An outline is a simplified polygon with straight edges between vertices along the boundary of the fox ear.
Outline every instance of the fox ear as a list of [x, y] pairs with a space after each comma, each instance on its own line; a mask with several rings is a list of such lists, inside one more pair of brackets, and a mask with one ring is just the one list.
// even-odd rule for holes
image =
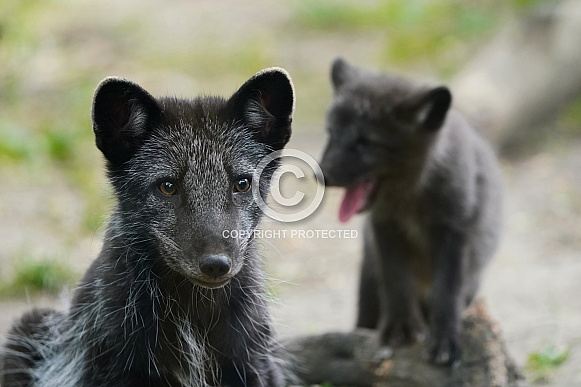
[[270, 68], [261, 71], [244, 83], [228, 102], [229, 106], [234, 110], [236, 117], [255, 133], [258, 141], [265, 143], [275, 150], [282, 149], [290, 139], [292, 118], [294, 110], [294, 90], [291, 78], [286, 71], [280, 68]]
[[417, 104], [415, 104], [414, 110], [415, 120], [417, 124], [429, 131], [438, 131], [443, 124], [452, 101], [452, 95], [448, 88], [441, 86], [430, 90], [422, 96]]
[[93, 131], [96, 137], [96, 145], [112, 165], [118, 166], [129, 160], [143, 143], [147, 137], [153, 124], [161, 115], [161, 109], [154, 98], [146, 91], [138, 85], [125, 79], [114, 77], [108, 77], [101, 82], [95, 92], [92, 110]]
[[344, 59], [340, 58], [336, 58], [332, 63], [331, 74], [331, 78], [333, 86], [335, 90], [339, 89], [351, 75], [354, 69], [351, 65], [347, 63]]

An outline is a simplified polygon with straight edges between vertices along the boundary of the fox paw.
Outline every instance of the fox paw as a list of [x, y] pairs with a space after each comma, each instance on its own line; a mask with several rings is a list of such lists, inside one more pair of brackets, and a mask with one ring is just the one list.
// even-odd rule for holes
[[396, 319], [392, 320], [381, 329], [380, 330], [380, 339], [382, 344], [388, 346], [396, 346], [416, 343], [424, 340], [425, 325], [418, 319], [410, 318], [408, 319]]
[[393, 350], [392, 348], [387, 346], [383, 346], [378, 349], [373, 358], [373, 363], [377, 365], [379, 365], [385, 361], [391, 359], [393, 356]]
[[440, 337], [436, 339], [430, 339], [427, 346], [427, 356], [429, 361], [435, 365], [444, 366], [451, 365], [460, 360], [460, 349], [457, 338], [450, 336], [446, 337]]

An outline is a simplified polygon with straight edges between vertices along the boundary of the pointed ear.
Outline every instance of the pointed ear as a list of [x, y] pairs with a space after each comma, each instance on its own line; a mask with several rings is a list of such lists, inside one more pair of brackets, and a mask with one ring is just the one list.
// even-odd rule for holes
[[138, 85], [125, 79], [114, 77], [108, 77], [101, 82], [95, 92], [92, 110], [93, 131], [96, 137], [96, 145], [112, 165], [118, 166], [129, 160], [143, 143], [151, 131], [152, 124], [158, 120], [161, 114], [161, 109], [154, 98], [146, 91]]
[[434, 131], [440, 129], [444, 122], [452, 101], [452, 95], [448, 88], [441, 86], [430, 90], [421, 97], [420, 96], [419, 101], [414, 108], [414, 114], [416, 123], [427, 130]]
[[270, 68], [261, 71], [244, 83], [240, 88], [228, 101], [228, 106], [233, 110], [237, 119], [242, 121], [245, 125], [255, 133], [258, 141], [265, 143], [275, 150], [282, 149], [290, 139], [292, 118], [294, 110], [294, 90], [291, 78], [285, 70], [278, 68]]
[[332, 83], [335, 90], [339, 89], [343, 85], [347, 79], [349, 79], [354, 70], [352, 66], [347, 63], [344, 59], [340, 58], [336, 58], [332, 63], [331, 76]]

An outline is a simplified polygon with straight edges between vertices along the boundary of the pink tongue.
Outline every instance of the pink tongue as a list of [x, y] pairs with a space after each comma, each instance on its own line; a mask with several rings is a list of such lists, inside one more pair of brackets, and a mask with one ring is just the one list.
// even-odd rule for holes
[[347, 188], [344, 195], [340, 208], [339, 213], [339, 220], [344, 223], [346, 222], [354, 215], [363, 207], [365, 198], [367, 193], [366, 184], [363, 183], [356, 186]]

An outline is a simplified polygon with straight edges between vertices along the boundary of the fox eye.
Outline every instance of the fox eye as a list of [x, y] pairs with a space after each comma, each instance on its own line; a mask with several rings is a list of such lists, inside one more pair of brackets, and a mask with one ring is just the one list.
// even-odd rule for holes
[[165, 181], [160, 184], [159, 188], [160, 192], [164, 195], [169, 196], [176, 194], [177, 190], [177, 188], [175, 184], [170, 181]]
[[234, 183], [234, 190], [238, 192], [245, 192], [249, 190], [251, 186], [250, 180], [247, 178], [238, 178]]

